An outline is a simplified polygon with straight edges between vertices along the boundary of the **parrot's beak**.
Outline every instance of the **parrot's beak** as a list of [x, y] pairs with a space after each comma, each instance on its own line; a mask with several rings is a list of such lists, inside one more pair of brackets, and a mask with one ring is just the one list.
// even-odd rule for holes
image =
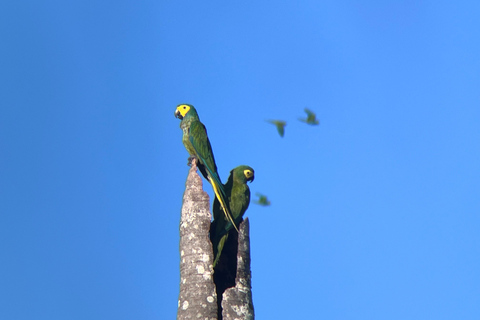
[[178, 109], [176, 109], [174, 113], [175, 117], [181, 119], [183, 119], [183, 117]]
[[250, 178], [246, 180], [252, 182], [254, 181], [254, 176], [253, 176]]

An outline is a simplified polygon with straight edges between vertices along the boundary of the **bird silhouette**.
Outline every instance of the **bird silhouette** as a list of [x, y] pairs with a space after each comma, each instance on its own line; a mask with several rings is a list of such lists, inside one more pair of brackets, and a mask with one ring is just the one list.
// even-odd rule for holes
[[286, 122], [281, 120], [265, 120], [268, 122], [275, 125], [280, 136], [283, 137], [285, 132], [285, 130]]
[[310, 125], [317, 125], [319, 124], [319, 120], [316, 118], [316, 114], [312, 111], [307, 108], [304, 109], [304, 110], [307, 114], [307, 118], [299, 118], [299, 120], [306, 123]]
[[259, 205], [265, 206], [269, 206], [271, 203], [266, 196], [257, 192], [256, 194], [259, 198], [258, 200], [254, 200], [254, 204], [255, 203]]

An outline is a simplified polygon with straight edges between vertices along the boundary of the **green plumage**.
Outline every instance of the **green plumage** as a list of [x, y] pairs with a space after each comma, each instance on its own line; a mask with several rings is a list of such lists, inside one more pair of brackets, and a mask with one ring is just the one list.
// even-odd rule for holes
[[304, 109], [304, 110], [307, 114], [307, 118], [299, 118], [299, 120], [306, 123], [310, 125], [317, 125], [319, 124], [319, 120], [316, 118], [316, 114], [314, 112], [307, 108]]
[[[247, 182], [254, 180], [254, 171], [251, 167], [244, 165], [237, 167], [231, 171], [227, 182], [224, 186], [227, 198], [227, 202], [235, 224], [237, 225], [242, 221], [243, 216], [249, 205], [250, 201], [250, 191]], [[215, 198], [213, 206], [213, 211], [214, 219], [211, 230], [211, 237], [214, 255], [215, 258], [213, 266], [215, 267], [219, 260], [224, 244], [228, 237], [229, 232], [233, 227], [232, 222], [227, 220], [221, 213], [219, 200]]]
[[[224, 188], [217, 171], [217, 167], [215, 161], [212, 149], [205, 126], [200, 121], [196, 109], [191, 105], [185, 104], [181, 104], [177, 106], [175, 113], [175, 117], [181, 119], [180, 128], [182, 129], [183, 133], [182, 141], [190, 156], [197, 159], [197, 166], [203, 175], [212, 185], [216, 197], [218, 197], [221, 204], [227, 220], [233, 222], [233, 219], [230, 214], [226, 202], [226, 197]], [[233, 227], [238, 230], [236, 226]]]
[[275, 125], [280, 136], [283, 137], [284, 137], [285, 131], [286, 122], [281, 120], [265, 120], [268, 122]]
[[259, 193], [256, 193], [256, 194], [259, 198], [258, 200], [254, 200], [254, 204], [255, 203], [259, 205], [265, 206], [269, 206], [271, 204], [270, 200], [268, 200], [267, 196], [264, 195]]

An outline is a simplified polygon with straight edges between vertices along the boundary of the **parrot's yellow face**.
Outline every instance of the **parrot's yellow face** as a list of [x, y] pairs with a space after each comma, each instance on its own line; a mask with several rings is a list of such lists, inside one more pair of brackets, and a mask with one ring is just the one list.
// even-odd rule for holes
[[182, 105], [178, 105], [175, 111], [175, 117], [180, 118], [178, 119], [183, 119], [185, 116], [189, 111], [191, 107], [190, 106], [185, 104], [180, 104]]
[[247, 179], [247, 181], [252, 181], [253, 183], [254, 177], [254, 171], [249, 169], [245, 169], [247, 170], [244, 170], [244, 174]]

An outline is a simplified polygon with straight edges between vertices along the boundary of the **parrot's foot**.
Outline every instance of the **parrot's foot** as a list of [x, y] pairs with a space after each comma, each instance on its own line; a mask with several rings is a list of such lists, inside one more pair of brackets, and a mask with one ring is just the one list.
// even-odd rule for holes
[[188, 162], [187, 165], [191, 167], [193, 166], [197, 166], [198, 161], [196, 157], [192, 156], [188, 158]]

